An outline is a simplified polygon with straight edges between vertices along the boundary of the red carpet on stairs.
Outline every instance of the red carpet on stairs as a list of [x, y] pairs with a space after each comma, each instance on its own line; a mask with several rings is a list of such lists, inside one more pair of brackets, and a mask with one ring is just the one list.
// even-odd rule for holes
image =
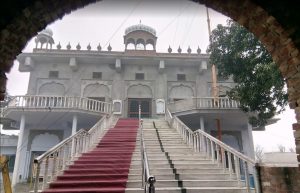
[[58, 176], [55, 182], [50, 183], [49, 188], [43, 191], [43, 193], [117, 193], [124, 193], [128, 176], [129, 169], [131, 162], [132, 154], [135, 148], [138, 125], [138, 119], [119, 119], [115, 127], [108, 130], [99, 143], [96, 148], [91, 151], [84, 154], [70, 166], [68, 170], [64, 171], [63, 175]]

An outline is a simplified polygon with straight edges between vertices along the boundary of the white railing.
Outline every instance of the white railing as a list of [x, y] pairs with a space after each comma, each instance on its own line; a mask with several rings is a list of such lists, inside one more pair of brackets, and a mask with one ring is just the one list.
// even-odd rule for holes
[[39, 109], [37, 108], [46, 109], [44, 108], [50, 109], [48, 108], [55, 109], [74, 109], [85, 110], [91, 112], [98, 112], [103, 113], [110, 114], [112, 109], [112, 105], [109, 103], [92, 99], [79, 97], [67, 96], [54, 96], [30, 95], [26, 95], [24, 96], [16, 96], [8, 103], [7, 108], [12, 108], [33, 109]]
[[240, 103], [238, 101], [232, 100], [227, 97], [216, 97], [218, 98], [210, 97], [201, 97], [199, 98], [190, 98], [184, 99], [170, 103], [168, 104], [169, 108], [172, 112], [183, 111], [181, 110], [201, 109], [237, 109], [240, 107]]
[[260, 193], [260, 189], [257, 174], [256, 162], [252, 159], [245, 155], [237, 151], [216, 138], [201, 130], [193, 131], [188, 127], [177, 117], [172, 115], [167, 108], [166, 119], [171, 127], [176, 129], [186, 143], [196, 152], [200, 152], [205, 153], [208, 159], [210, 159], [224, 169], [224, 171], [228, 171], [232, 179], [236, 179], [238, 181], [238, 185], [241, 187], [245, 186], [248, 192], [248, 193], [252, 191], [250, 190], [254, 188], [256, 193]]
[[102, 117], [90, 130], [81, 129], [75, 134], [67, 138], [46, 152], [35, 159], [34, 158], [33, 179], [34, 179], [33, 192], [36, 193], [40, 192], [46, 188], [50, 182], [54, 181], [58, 175], [62, 173], [79, 155], [88, 151], [97, 143], [104, 132], [104, 129], [109, 127], [114, 121], [114, 117], [113, 114]]
[[141, 144], [140, 145], [141, 156], [142, 174], [142, 188], [143, 188], [145, 193], [155, 193], [155, 185], [156, 180], [155, 176], [151, 175], [150, 173], [150, 169], [148, 159], [145, 142], [144, 141], [143, 121], [141, 118], [141, 105], [139, 105], [139, 110], [138, 114], [139, 120], [140, 140]]

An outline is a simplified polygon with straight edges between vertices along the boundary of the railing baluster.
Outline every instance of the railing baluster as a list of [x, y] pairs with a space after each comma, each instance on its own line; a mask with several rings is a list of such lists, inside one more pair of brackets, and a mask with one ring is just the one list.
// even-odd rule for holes
[[214, 144], [212, 140], [210, 144], [211, 146], [211, 158], [214, 163], [215, 161], [215, 153]]
[[216, 151], [217, 155], [216, 153], [217, 157], [217, 163], [220, 164], [220, 156], [219, 147], [216, 143]]
[[63, 148], [62, 146], [62, 171], [65, 170], [66, 166], [65, 168], [66, 164], [66, 160], [67, 152], [66, 153], [68, 146], [64, 146]]
[[57, 152], [54, 152], [53, 155], [53, 164], [51, 177], [51, 181], [54, 181], [55, 179], [56, 173], [56, 171], [57, 167], [56, 169], [57, 159], [57, 154], [56, 156]]
[[228, 166], [230, 177], [231, 179], [232, 177], [233, 170], [232, 167], [232, 154], [229, 152], [227, 152]]
[[234, 156], [235, 166], [235, 172], [239, 187], [240, 185], [241, 187], [241, 183], [240, 168], [240, 162], [238, 157], [236, 156]]
[[35, 179], [34, 188], [34, 193], [38, 193], [39, 180], [40, 170], [40, 163], [35, 163], [36, 165]]
[[226, 169], [226, 160], [225, 151], [221, 146], [220, 153], [221, 151], [221, 157], [222, 165], [224, 172]]
[[204, 138], [206, 139], [206, 146], [205, 144], [206, 154], [206, 155], [208, 159], [210, 155], [209, 150], [209, 139], [208, 138]]
[[43, 176], [43, 180], [42, 189], [45, 189], [47, 185], [48, 181], [48, 176], [49, 162], [49, 156], [48, 156], [45, 161], [45, 168]]

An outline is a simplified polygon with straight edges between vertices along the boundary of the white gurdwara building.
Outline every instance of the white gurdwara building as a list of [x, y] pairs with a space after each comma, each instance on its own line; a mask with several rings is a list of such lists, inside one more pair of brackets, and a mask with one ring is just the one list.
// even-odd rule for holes
[[209, 62], [209, 55], [200, 51], [199, 47], [194, 54], [190, 48], [185, 52], [179, 47], [175, 53], [169, 46], [168, 53], [156, 53], [156, 31], [152, 28], [142, 24], [138, 24], [127, 28], [124, 37], [125, 51], [112, 51], [110, 44], [105, 52], [100, 45], [95, 50], [89, 45], [83, 50], [79, 44], [74, 48], [69, 44], [63, 49], [60, 44], [53, 48], [54, 41], [52, 37], [52, 31], [47, 29], [39, 33], [36, 38], [36, 47], [32, 53], [22, 53], [17, 58], [20, 64], [18, 69], [22, 72], [30, 72], [30, 76], [27, 94], [23, 96], [15, 96], [9, 103], [4, 112], [4, 116], [12, 121], [20, 130], [16, 156], [15, 168], [13, 177], [16, 182], [24, 181], [32, 175], [32, 163], [34, 158], [82, 128], [90, 128], [103, 116], [111, 112], [122, 117], [138, 117], [138, 106], [141, 105], [142, 117], [147, 118], [163, 118], [167, 109], [194, 130], [201, 128], [211, 135], [220, 137], [224, 142], [250, 157], [254, 157], [252, 134], [252, 127], [248, 123], [248, 116], [239, 109], [239, 103], [222, 96], [235, 84], [231, 80], [218, 81], [219, 98], [217, 100], [211, 96], [212, 80], [211, 66]]

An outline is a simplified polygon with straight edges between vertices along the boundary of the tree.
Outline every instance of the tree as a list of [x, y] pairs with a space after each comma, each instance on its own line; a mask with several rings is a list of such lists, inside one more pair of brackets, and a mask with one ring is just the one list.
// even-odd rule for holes
[[282, 152], [286, 152], [285, 146], [281, 145], [278, 145], [278, 148], [279, 152], [284, 153]]
[[268, 119], [272, 118], [275, 114], [279, 113], [284, 110], [284, 107], [287, 103], [287, 93], [284, 89], [284, 80], [277, 66], [272, 60], [271, 56], [262, 44], [253, 34], [249, 32], [243, 27], [231, 20], [229, 20], [226, 26], [218, 25], [216, 29], [212, 31], [211, 42], [207, 51], [210, 53], [210, 62], [218, 67], [218, 76], [226, 79], [231, 78], [238, 84], [226, 94], [231, 98], [240, 101], [242, 110], [251, 114], [249, 121], [253, 126], [265, 126]]
[[255, 158], [258, 163], [261, 163], [263, 159], [264, 154], [264, 150], [263, 147], [262, 147], [259, 145], [258, 144], [255, 148]]
[[292, 147], [290, 147], [289, 149], [289, 153], [290, 152], [294, 153], [295, 151], [296, 150]]

